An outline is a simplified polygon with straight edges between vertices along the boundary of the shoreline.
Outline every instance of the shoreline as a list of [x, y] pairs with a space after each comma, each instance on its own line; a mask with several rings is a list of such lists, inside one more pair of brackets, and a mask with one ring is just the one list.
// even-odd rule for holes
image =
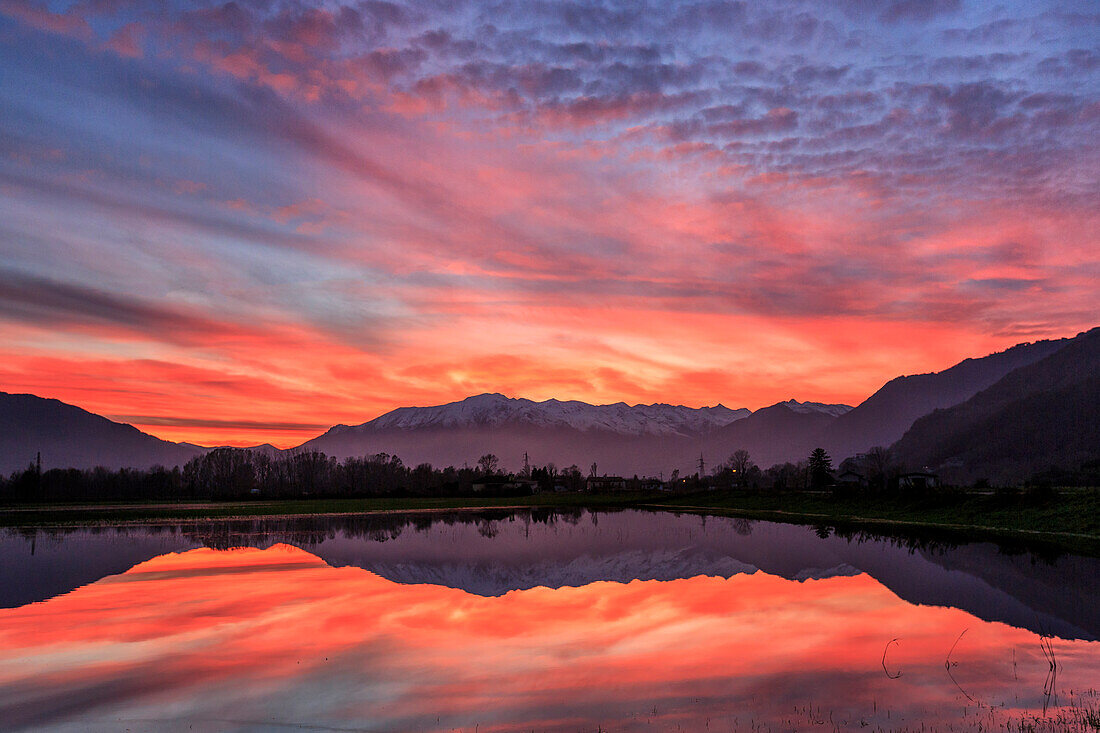
[[877, 530], [886, 536], [900, 536], [918, 532], [933, 533], [944, 539], [956, 540], [961, 543], [974, 542], [992, 542], [1003, 545], [1005, 540], [1021, 542], [1024, 546], [1044, 545], [1049, 548], [1081, 555], [1100, 557], [1100, 536], [1094, 534], [968, 524], [957, 524], [846, 515], [835, 515], [766, 510], [686, 505], [640, 505], [634, 508], [642, 508], [719, 517], [733, 517], [807, 526], [822, 526], [835, 528]]
[[[1100, 490], [1068, 492], [1043, 504], [1029, 504], [1018, 498], [1014, 504], [998, 504], [994, 497], [973, 494], [925, 506], [868, 500], [860, 513], [860, 502], [804, 493], [774, 496], [716, 492], [671, 496], [651, 493], [638, 495], [542, 494], [519, 497], [422, 497], [351, 499], [294, 499], [252, 502], [118, 503], [101, 504], [8, 506], [0, 508], [0, 529], [51, 529], [201, 522], [323, 518], [376, 515], [564, 509], [614, 510], [627, 509], [735, 517], [855, 531], [864, 530], [898, 536], [922, 535], [959, 543], [984, 541], [1100, 557], [1100, 530], [1091, 529], [1100, 518]], [[1064, 514], [1077, 518], [1076, 526], [1052, 527]], [[963, 521], [942, 521], [946, 512]], [[984, 508], [993, 509], [984, 515], [974, 513]], [[965, 521], [983, 516], [989, 521]]]

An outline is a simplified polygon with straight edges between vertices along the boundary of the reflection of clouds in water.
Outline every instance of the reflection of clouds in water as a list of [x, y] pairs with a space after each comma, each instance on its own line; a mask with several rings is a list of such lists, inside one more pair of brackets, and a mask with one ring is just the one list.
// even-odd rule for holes
[[0, 710], [3, 714], [4, 725], [14, 730], [23, 728], [37, 729], [56, 722], [72, 718], [95, 717], [97, 711], [125, 704], [130, 701], [167, 690], [173, 691], [187, 685], [189, 681], [183, 673], [158, 668], [152, 675], [145, 665], [115, 669], [109, 679], [97, 679], [93, 676], [73, 679], [61, 675], [51, 680], [27, 680], [12, 684], [5, 683], [0, 690]]
[[[1100, 607], [1092, 587], [1100, 569], [1099, 559], [1073, 556], [1049, 558], [1003, 553], [993, 544], [945, 545], [918, 536], [902, 541], [861, 533], [829, 533], [823, 540], [809, 527], [733, 518], [632, 511], [595, 512], [538, 508], [520, 510], [459, 511], [191, 522], [71, 531], [0, 532], [0, 605], [15, 606], [57, 595], [166, 552], [204, 545], [217, 548], [266, 547], [282, 542], [302, 547], [332, 566], [358, 566], [398, 582], [439, 584], [483, 595], [501, 595], [511, 590], [541, 586], [586, 585], [600, 580], [671, 579], [708, 575], [725, 577], [757, 568], [790, 579], [819, 578], [856, 569], [872, 576], [908, 602], [959, 607], [984, 618], [1069, 638], [1100, 637]], [[37, 554], [28, 552], [37, 540]]]
[[[397, 584], [357, 568], [331, 568], [295, 547], [277, 546], [267, 550], [197, 551], [159, 557], [134, 569], [135, 582], [100, 582], [35, 606], [0, 612], [0, 712], [8, 724], [39, 728], [81, 720], [82, 724], [151, 721], [187, 721], [209, 729], [266, 727], [275, 723], [391, 731], [462, 728], [568, 730], [599, 721], [628, 730], [647, 721], [699, 730], [708, 720], [781, 721], [799, 707], [824, 706], [840, 725], [904, 720], [957, 721], [963, 715], [956, 690], [944, 675], [943, 656], [962, 627], [971, 629], [953, 654], [955, 678], [977, 699], [1007, 704], [1006, 716], [1020, 706], [1039, 707], [1043, 672], [1035, 634], [981, 621], [961, 611], [906, 604], [866, 574], [796, 582], [762, 573], [668, 581], [600, 582], [576, 588], [535, 588], [487, 598], [440, 586]], [[1072, 685], [1100, 675], [1100, 652], [1093, 643], [1054, 641], [1060, 659], [1072, 660]], [[878, 666], [883, 644], [900, 635], [890, 663], [906, 671], [900, 680], [887, 679]], [[1011, 649], [1018, 649], [1019, 681], [1007, 667]]]

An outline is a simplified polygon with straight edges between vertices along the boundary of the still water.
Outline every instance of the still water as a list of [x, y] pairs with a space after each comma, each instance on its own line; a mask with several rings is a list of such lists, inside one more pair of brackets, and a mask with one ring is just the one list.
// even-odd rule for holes
[[1100, 560], [1068, 555], [1039, 557], [986, 544], [954, 546], [867, 536], [840, 536], [824, 528], [665, 513], [533, 511], [482, 513], [465, 512], [252, 521], [216, 521], [68, 530], [8, 530], [0, 533], [0, 728], [43, 730], [264, 730], [475, 731], [1100, 730]]

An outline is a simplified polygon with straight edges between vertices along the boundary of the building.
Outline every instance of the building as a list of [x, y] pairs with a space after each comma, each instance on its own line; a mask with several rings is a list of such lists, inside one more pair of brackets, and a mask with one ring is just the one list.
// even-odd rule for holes
[[587, 491], [595, 493], [603, 493], [617, 491], [624, 491], [627, 487], [625, 478], [616, 476], [592, 476], [587, 479], [586, 486]]
[[852, 470], [845, 470], [837, 476], [836, 483], [838, 486], [850, 488], [865, 488], [868, 484], [866, 478], [861, 474]]
[[471, 484], [471, 490], [476, 493], [512, 495], [523, 494], [532, 494], [538, 492], [538, 485], [536, 481], [530, 479], [496, 476], [481, 479]]
[[898, 479], [898, 484], [899, 490], [923, 491], [934, 488], [938, 486], [938, 478], [936, 474], [925, 472], [913, 472], [900, 475]]

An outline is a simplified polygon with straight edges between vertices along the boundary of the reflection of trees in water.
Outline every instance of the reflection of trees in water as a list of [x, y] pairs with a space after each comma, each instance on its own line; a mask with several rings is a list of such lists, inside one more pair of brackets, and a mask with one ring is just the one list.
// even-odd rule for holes
[[924, 553], [943, 554], [960, 546], [960, 542], [944, 534], [927, 534], [901, 530], [887, 533], [832, 525], [819, 525], [819, 536], [822, 530], [826, 531], [823, 536], [828, 536], [829, 530], [837, 537], [844, 538], [850, 543], [860, 544], [869, 543], [885, 543], [891, 546], [908, 550], [910, 554]]
[[499, 533], [499, 529], [496, 521], [484, 520], [479, 522], [477, 526], [478, 534], [487, 538], [495, 538]]
[[424, 533], [439, 525], [472, 527], [482, 536], [490, 539], [499, 535], [501, 522], [536, 522], [551, 525], [561, 521], [575, 526], [588, 512], [583, 509], [534, 508], [530, 509], [497, 509], [482, 511], [454, 511], [328, 516], [197, 520], [180, 522], [88, 527], [10, 528], [2, 531], [7, 535], [19, 537], [30, 544], [48, 541], [59, 543], [73, 533], [126, 536], [176, 536], [210, 548], [222, 550], [243, 547], [265, 547], [281, 543], [304, 547], [321, 544], [338, 536], [380, 542], [397, 539], [406, 531]]
[[908, 550], [910, 554], [943, 555], [962, 546], [974, 543], [985, 542], [996, 544], [1000, 555], [1013, 555], [1030, 554], [1032, 562], [1053, 565], [1066, 553], [1060, 548], [1038, 541], [1002, 536], [961, 540], [956, 532], [931, 528], [912, 529], [893, 528], [889, 531], [874, 531], [834, 525], [819, 525], [851, 543], [885, 543], [891, 546]]
[[585, 515], [585, 510], [578, 508], [565, 508], [558, 511], [556, 518], [571, 525], [578, 525], [581, 519]]
[[521, 520], [527, 523], [534, 521], [550, 524], [561, 521], [576, 525], [587, 510], [570, 508], [566, 510], [548, 509], [505, 509], [473, 512], [464, 511], [400, 514], [377, 514], [329, 517], [260, 518], [247, 520], [220, 520], [180, 526], [181, 534], [206, 546], [218, 549], [246, 546], [264, 546], [281, 543], [303, 546], [316, 545], [337, 536], [381, 542], [397, 539], [406, 531], [424, 533], [439, 525], [473, 527], [482, 537], [493, 538], [500, 534], [500, 522]]
[[[404, 531], [427, 532], [437, 525], [474, 527], [481, 536], [492, 538], [499, 535], [500, 529], [495, 523], [522, 521], [528, 529], [531, 523], [577, 525], [587, 515], [596, 526], [598, 514], [619, 514], [623, 509], [604, 509], [593, 511], [577, 507], [534, 507], [510, 509], [446, 510], [423, 512], [324, 516], [260, 517], [245, 519], [214, 519], [126, 525], [101, 525], [82, 527], [9, 528], [2, 530], [5, 535], [20, 537], [28, 543], [62, 542], [66, 536], [76, 532], [93, 535], [142, 536], [178, 536], [214, 549], [228, 549], [236, 547], [265, 547], [278, 542], [300, 546], [316, 545], [339, 535], [379, 542], [397, 539]], [[852, 543], [884, 543], [916, 553], [942, 555], [970, 542], [960, 539], [957, 533], [929, 528], [870, 530], [842, 524], [818, 524], [814, 529], [819, 537], [826, 538], [832, 535]], [[1057, 547], [1005, 537], [992, 537], [978, 541], [996, 542], [1000, 553], [1007, 555], [1031, 554], [1032, 562], [1052, 565], [1065, 553]], [[731, 517], [729, 526], [740, 536], [750, 536], [758, 520]], [[686, 516], [680, 512], [670, 512], [673, 517]]]

